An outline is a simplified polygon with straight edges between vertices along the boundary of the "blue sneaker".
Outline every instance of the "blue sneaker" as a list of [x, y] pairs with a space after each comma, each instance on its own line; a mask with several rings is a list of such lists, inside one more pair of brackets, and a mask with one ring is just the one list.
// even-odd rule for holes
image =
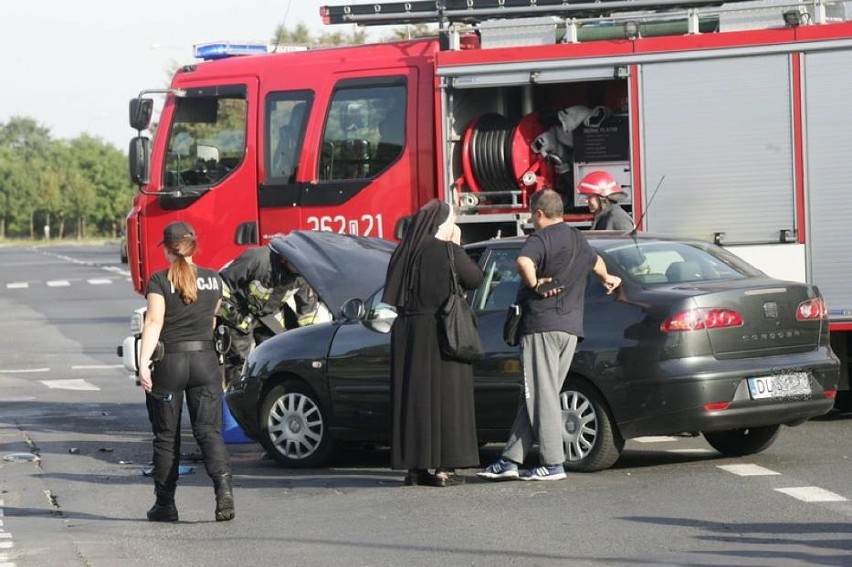
[[519, 478], [519, 469], [517, 464], [502, 457], [498, 460], [482, 470], [476, 473], [479, 477], [491, 480], [506, 480]]
[[561, 463], [556, 465], [545, 465], [524, 471], [520, 476], [520, 479], [526, 481], [538, 481], [561, 480], [567, 478], [564, 467]]

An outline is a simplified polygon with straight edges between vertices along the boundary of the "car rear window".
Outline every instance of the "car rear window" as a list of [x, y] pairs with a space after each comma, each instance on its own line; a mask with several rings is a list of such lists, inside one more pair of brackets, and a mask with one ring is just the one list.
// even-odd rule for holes
[[598, 252], [606, 262], [609, 269], [637, 284], [644, 286], [664, 285], [723, 280], [731, 280], [762, 275], [759, 271], [732, 254], [712, 244], [669, 241], [638, 241], [623, 244], [611, 245]]

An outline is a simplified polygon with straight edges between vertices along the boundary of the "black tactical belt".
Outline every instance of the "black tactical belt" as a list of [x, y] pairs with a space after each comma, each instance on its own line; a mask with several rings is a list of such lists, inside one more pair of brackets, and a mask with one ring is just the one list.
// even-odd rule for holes
[[215, 343], [211, 340], [206, 340], [204, 341], [183, 341], [165, 344], [164, 345], [164, 353], [181, 353], [192, 352], [215, 351]]

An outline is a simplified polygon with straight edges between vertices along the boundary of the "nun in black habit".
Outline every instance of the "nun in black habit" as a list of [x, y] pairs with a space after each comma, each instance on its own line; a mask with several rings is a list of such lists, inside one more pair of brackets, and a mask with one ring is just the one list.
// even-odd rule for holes
[[478, 466], [479, 460], [475, 418], [472, 367], [468, 364], [446, 359], [441, 354], [439, 339], [439, 311], [451, 293], [452, 280], [448, 248], [452, 255], [460, 284], [464, 289], [475, 289], [483, 279], [483, 273], [459, 245], [459, 232], [451, 206], [434, 198], [421, 208], [407, 228], [405, 236], [393, 254], [389, 264], [383, 301], [397, 307], [398, 316], [392, 329], [391, 354], [392, 378], [392, 469], [408, 469], [405, 485], [447, 486], [461, 482], [453, 473], [455, 468]]

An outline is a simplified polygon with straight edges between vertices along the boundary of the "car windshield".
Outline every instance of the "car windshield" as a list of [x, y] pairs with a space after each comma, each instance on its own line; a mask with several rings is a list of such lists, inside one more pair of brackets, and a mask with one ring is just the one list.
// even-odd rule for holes
[[641, 241], [618, 244], [600, 248], [599, 253], [609, 267], [623, 277], [641, 286], [658, 285], [724, 280], [732, 280], [762, 275], [763, 274], [732, 254], [714, 245], [696, 242], [654, 241]]

